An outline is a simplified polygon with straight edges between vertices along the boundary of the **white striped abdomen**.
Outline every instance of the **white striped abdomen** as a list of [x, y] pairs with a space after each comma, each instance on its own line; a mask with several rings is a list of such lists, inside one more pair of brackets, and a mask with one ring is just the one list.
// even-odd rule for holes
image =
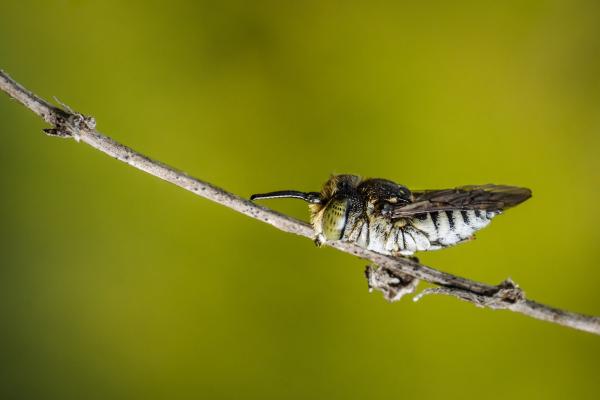
[[435, 250], [456, 244], [471, 238], [475, 232], [488, 225], [491, 219], [499, 213], [477, 210], [454, 210], [452, 211], [438, 211], [420, 214], [410, 218], [402, 219], [392, 222], [380, 219], [372, 219], [368, 225], [368, 238], [365, 232], [366, 226], [361, 226], [360, 244], [374, 251], [386, 254], [392, 254], [399, 253], [403, 255], [410, 255], [417, 251]]

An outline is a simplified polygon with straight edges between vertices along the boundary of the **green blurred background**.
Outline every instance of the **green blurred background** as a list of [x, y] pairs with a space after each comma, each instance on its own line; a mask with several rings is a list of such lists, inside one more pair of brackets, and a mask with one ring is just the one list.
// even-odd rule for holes
[[[590, 314], [600, 314], [599, 276], [600, 128], [600, 4], [596, 1], [429, 2], [244, 2], [62, 1], [3, 1], [0, 16], [0, 67], [44, 98], [55, 96], [75, 109], [96, 116], [99, 130], [145, 153], [241, 195], [280, 189], [318, 190], [331, 172], [390, 178], [414, 188], [438, 188], [490, 182], [532, 187], [534, 199], [496, 219], [474, 242], [420, 256], [424, 264], [493, 284], [511, 276], [535, 300]], [[0, 101], [2, 210], [0, 288], [0, 398], [124, 399], [344, 398], [597, 398], [600, 338], [508, 312], [485, 310], [442, 296], [388, 304], [379, 293], [369, 294], [363, 274], [365, 262], [331, 249], [318, 249], [308, 240], [283, 233], [130, 168], [82, 144], [43, 136], [40, 119], [2, 94]], [[306, 205], [298, 201], [268, 202], [280, 211], [307, 219]]]

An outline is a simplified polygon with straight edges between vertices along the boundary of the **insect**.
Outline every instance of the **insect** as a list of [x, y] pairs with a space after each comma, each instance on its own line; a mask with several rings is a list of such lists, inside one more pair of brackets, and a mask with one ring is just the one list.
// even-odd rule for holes
[[340, 240], [353, 242], [362, 247], [382, 254], [410, 256], [417, 251], [436, 250], [471, 240], [475, 232], [487, 226], [492, 219], [507, 209], [517, 205], [531, 197], [531, 191], [526, 188], [491, 184], [464, 186], [452, 189], [412, 191], [406, 187], [385, 179], [363, 179], [355, 175], [333, 175], [324, 185], [320, 193], [288, 190], [252, 195], [251, 200], [279, 198], [297, 198], [308, 202], [311, 213], [311, 223], [316, 233], [315, 244], [321, 245], [328, 240]]

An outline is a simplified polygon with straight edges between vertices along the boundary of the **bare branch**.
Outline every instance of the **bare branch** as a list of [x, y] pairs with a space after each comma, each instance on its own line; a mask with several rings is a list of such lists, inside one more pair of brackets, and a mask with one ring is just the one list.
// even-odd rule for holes
[[498, 285], [498, 290], [493, 296], [484, 296], [472, 292], [450, 287], [443, 287], [427, 288], [413, 298], [413, 301], [418, 301], [425, 296], [435, 294], [440, 294], [452, 296], [472, 303], [480, 307], [488, 307], [494, 309], [510, 308], [506, 304], [513, 304], [521, 302], [525, 300], [525, 293], [510, 279], [508, 279]]
[[[339, 250], [370, 261], [379, 267], [376, 269], [369, 267], [366, 272], [370, 288], [382, 291], [387, 299], [391, 301], [397, 300], [404, 294], [413, 292], [419, 279], [434, 284], [439, 288], [427, 289], [415, 298], [415, 301], [428, 294], [448, 294], [482, 307], [511, 310], [535, 318], [600, 335], [600, 318], [570, 312], [551, 307], [526, 299], [524, 294], [513, 281], [507, 280], [498, 285], [485, 284], [443, 272], [421, 264], [411, 259], [386, 256], [362, 248], [352, 243], [338, 241], [325, 243]], [[38, 115], [53, 127], [43, 130], [50, 135], [69, 138], [83, 142], [102, 152], [131, 166], [178, 186], [195, 194], [230, 208], [236, 211], [269, 224], [283, 231], [313, 239], [314, 234], [312, 228], [306, 223], [258, 205], [209, 183], [190, 176], [167, 165], [151, 159], [105, 136], [96, 130], [94, 119], [71, 110], [63, 104], [64, 109], [59, 108], [40, 98], [26, 89], [0, 70], [0, 89]]]

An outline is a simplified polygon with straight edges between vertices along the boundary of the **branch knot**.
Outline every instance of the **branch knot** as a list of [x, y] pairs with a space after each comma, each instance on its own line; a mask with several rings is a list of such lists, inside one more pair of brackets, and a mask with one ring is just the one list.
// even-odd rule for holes
[[78, 142], [79, 142], [82, 130], [85, 131], [93, 131], [97, 125], [94, 117], [84, 115], [74, 111], [64, 104], [60, 103], [65, 107], [66, 111], [62, 110], [64, 115], [57, 115], [55, 119], [53, 128], [48, 128], [42, 129], [46, 134], [57, 137], [66, 138], [72, 138]]
[[511, 278], [507, 278], [497, 286], [498, 290], [494, 295], [496, 299], [507, 303], [514, 304], [525, 300], [525, 293]]
[[373, 267], [369, 265], [365, 268], [365, 273], [368, 283], [369, 291], [378, 290], [382, 292], [386, 300], [393, 302], [400, 300], [404, 295], [413, 293], [419, 282], [419, 280], [407, 274], [397, 272], [393, 272], [384, 267]]

